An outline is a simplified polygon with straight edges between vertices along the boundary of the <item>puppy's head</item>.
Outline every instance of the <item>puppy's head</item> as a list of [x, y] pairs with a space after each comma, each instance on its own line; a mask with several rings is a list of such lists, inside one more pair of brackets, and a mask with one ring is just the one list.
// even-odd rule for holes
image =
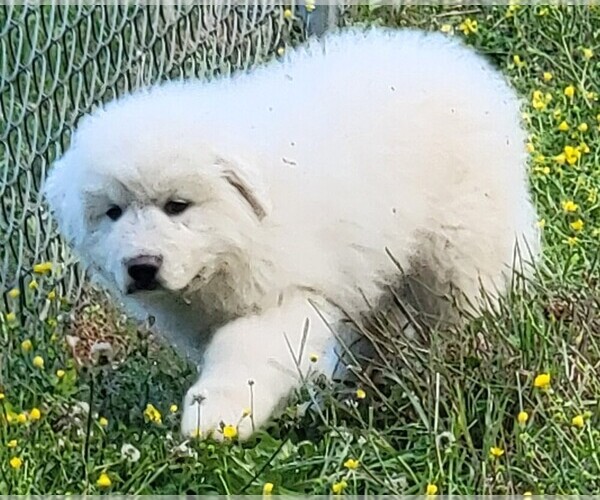
[[45, 194], [63, 235], [96, 277], [105, 285], [123, 294], [136, 294], [164, 292], [183, 293], [196, 290], [218, 273], [232, 268], [243, 256], [267, 212], [266, 204], [256, 176], [237, 159], [224, 157], [200, 132], [195, 114], [177, 101], [167, 101], [148, 95], [114, 103], [84, 119], [74, 135], [70, 149], [54, 164], [46, 183]]

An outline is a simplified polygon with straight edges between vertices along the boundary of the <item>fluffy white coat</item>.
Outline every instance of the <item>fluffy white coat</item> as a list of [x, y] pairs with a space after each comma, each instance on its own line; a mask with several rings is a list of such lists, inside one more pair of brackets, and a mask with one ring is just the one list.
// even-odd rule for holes
[[[458, 288], [466, 305], [478, 304], [481, 287], [494, 296], [504, 291], [514, 261], [516, 244], [530, 258], [538, 254], [539, 239], [527, 185], [525, 144], [518, 99], [501, 74], [473, 51], [447, 36], [403, 30], [372, 29], [331, 34], [251, 72], [205, 82], [168, 83], [118, 99], [84, 118], [73, 136], [72, 145], [50, 173], [45, 192], [61, 229], [85, 264], [138, 315], [154, 315], [156, 327], [195, 359], [203, 359], [200, 378], [185, 397], [182, 430], [186, 435], [217, 430], [221, 422], [237, 424], [252, 399], [253, 422], [260, 426], [307, 371], [311, 354], [319, 355], [318, 370], [331, 372], [332, 330], [341, 308], [354, 314], [366, 310], [366, 303], [377, 304], [388, 286], [397, 284], [400, 272], [386, 250], [411, 274], [427, 276], [435, 294]], [[126, 263], [142, 254], [161, 257], [157, 290], [132, 292]], [[166, 214], [164, 207], [173, 199], [191, 204], [179, 214]], [[243, 418], [238, 426], [242, 439], [252, 434], [251, 418]], [[300, 360], [298, 352], [307, 319], [309, 335]], [[122, 212], [116, 221], [106, 215], [112, 206]]]

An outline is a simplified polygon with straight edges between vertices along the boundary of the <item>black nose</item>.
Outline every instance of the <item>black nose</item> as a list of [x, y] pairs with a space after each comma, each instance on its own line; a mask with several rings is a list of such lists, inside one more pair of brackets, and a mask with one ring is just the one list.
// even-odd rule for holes
[[157, 283], [156, 278], [162, 262], [162, 256], [142, 255], [129, 260], [126, 262], [127, 272], [134, 282], [135, 289], [142, 290], [151, 290], [157, 287]]

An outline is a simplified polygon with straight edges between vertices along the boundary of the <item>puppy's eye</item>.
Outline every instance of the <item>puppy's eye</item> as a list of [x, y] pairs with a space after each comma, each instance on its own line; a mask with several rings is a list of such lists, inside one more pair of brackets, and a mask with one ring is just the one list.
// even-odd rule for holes
[[120, 207], [116, 205], [112, 205], [106, 212], [106, 214], [111, 220], [115, 221], [119, 219], [123, 213], [123, 211]]
[[171, 200], [166, 203], [164, 207], [165, 213], [169, 215], [175, 215], [179, 214], [183, 212], [190, 206], [189, 202], [181, 200]]

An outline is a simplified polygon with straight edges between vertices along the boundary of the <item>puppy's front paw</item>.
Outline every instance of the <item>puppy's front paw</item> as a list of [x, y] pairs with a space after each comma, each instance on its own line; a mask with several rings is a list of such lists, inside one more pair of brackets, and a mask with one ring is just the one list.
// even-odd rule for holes
[[230, 388], [223, 388], [194, 385], [187, 393], [185, 399], [181, 426], [182, 434], [187, 437], [200, 437], [204, 438], [211, 437], [217, 440], [236, 437], [242, 440], [249, 438], [254, 430], [254, 417], [251, 413], [250, 406], [250, 394], [248, 390], [238, 390]]

